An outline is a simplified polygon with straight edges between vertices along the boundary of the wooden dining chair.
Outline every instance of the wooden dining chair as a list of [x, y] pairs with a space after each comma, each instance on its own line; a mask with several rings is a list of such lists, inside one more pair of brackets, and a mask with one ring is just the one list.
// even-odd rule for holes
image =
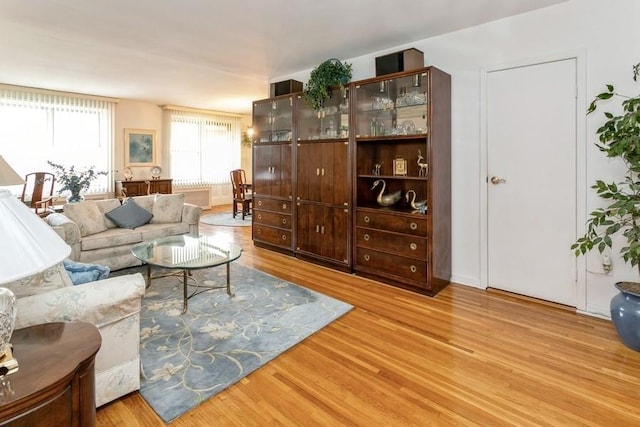
[[26, 175], [22, 193], [20, 200], [32, 209], [39, 217], [45, 217], [50, 213], [49, 208], [53, 206], [53, 191], [55, 180], [54, 174], [47, 172], [34, 172]]
[[246, 177], [244, 169], [235, 169], [230, 172], [230, 176], [232, 185], [233, 197], [233, 218], [235, 218], [238, 213], [238, 206], [241, 205], [242, 219], [243, 221], [246, 216], [251, 214], [252, 203], [253, 199], [252, 189], [251, 184], [246, 183]]

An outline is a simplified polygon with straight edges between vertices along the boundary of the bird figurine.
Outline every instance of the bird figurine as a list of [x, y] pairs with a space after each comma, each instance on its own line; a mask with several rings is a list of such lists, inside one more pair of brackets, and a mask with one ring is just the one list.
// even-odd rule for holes
[[374, 182], [372, 189], [373, 191], [378, 185], [382, 184], [382, 188], [376, 199], [378, 204], [382, 206], [392, 206], [400, 200], [401, 196], [401, 189], [393, 193], [387, 194], [383, 194], [386, 188], [386, 183], [383, 179], [379, 179]]
[[[405, 198], [406, 200], [415, 211], [422, 213], [426, 213], [426, 210], [427, 200], [418, 201], [414, 200], [416, 199], [416, 194], [414, 190], [408, 190], [406, 193]], [[412, 195], [411, 200], [410, 199], [410, 195]]]

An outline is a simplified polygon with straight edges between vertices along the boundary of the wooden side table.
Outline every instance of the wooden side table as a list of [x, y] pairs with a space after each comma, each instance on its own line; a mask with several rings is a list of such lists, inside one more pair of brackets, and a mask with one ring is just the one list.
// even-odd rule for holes
[[17, 426], [72, 426], [76, 427], [95, 426], [96, 409], [95, 404], [95, 383], [94, 362], [95, 356], [101, 345], [101, 337], [97, 328], [92, 324], [80, 322], [68, 323], [59, 322], [32, 326], [14, 331], [11, 341], [13, 345], [13, 353], [20, 367], [17, 372], [0, 379], [0, 425]]

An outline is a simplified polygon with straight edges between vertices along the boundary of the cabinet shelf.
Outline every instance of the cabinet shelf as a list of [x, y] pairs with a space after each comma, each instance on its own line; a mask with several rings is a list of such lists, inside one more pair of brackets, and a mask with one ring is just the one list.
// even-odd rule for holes
[[308, 138], [306, 139], [302, 138], [298, 138], [298, 143], [323, 143], [344, 142], [348, 142], [348, 138], [336, 137], [334, 138]]
[[414, 133], [416, 134], [398, 135], [386, 135], [382, 136], [360, 135], [356, 135], [357, 142], [377, 142], [381, 141], [390, 142], [397, 141], [395, 142], [410, 141], [423, 140], [427, 138], [427, 133]]
[[380, 213], [391, 214], [415, 218], [426, 218], [428, 214], [428, 210], [426, 213], [417, 212], [412, 208], [399, 203], [398, 206], [394, 206], [386, 207], [371, 203], [363, 203], [365, 204], [360, 204], [357, 208], [358, 211], [365, 212]]
[[429, 177], [415, 176], [408, 176], [386, 175], [382, 175], [364, 174], [360, 174], [356, 177], [360, 178], [373, 179], [396, 180], [404, 180], [423, 181], [427, 181]]

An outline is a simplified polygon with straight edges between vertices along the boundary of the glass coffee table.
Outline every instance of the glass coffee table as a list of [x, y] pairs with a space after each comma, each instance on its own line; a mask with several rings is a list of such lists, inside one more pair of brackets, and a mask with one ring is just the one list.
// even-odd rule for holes
[[[233, 296], [230, 285], [230, 264], [241, 256], [242, 248], [236, 244], [205, 236], [194, 237], [184, 235], [159, 238], [137, 244], [132, 247], [132, 254], [147, 265], [146, 287], [150, 287], [152, 279], [179, 274], [183, 275], [183, 314], [188, 310], [188, 299], [202, 292], [209, 290], [226, 288], [228, 296]], [[226, 286], [209, 286], [199, 285], [191, 276], [191, 271], [194, 270], [214, 267], [221, 265], [226, 265]], [[151, 266], [180, 271], [171, 273], [151, 276]], [[189, 294], [188, 288], [191, 286], [196, 288]]]

